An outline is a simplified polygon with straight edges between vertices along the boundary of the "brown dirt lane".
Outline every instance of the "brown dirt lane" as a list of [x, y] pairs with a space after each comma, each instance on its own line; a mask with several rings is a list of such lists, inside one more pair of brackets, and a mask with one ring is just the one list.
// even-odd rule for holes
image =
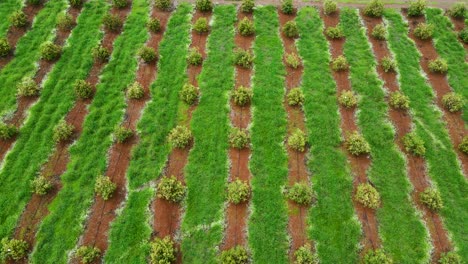
[[425, 22], [425, 16], [417, 17], [408, 17], [404, 9], [403, 13], [408, 20], [409, 27], [410, 31], [409, 36], [415, 43], [422, 56], [420, 60], [420, 64], [427, 76], [427, 78], [436, 95], [436, 101], [437, 105], [443, 112], [443, 120], [445, 121], [447, 129], [455, 150], [461, 163], [463, 172], [466, 178], [468, 178], [468, 155], [466, 155], [459, 150], [457, 146], [461, 143], [463, 136], [468, 134], [468, 130], [466, 128], [460, 112], [451, 113], [445, 109], [442, 103], [442, 99], [445, 94], [453, 91], [449, 85], [446, 75], [431, 72], [428, 67], [429, 62], [434, 59], [438, 58], [438, 55], [433, 45], [432, 40], [420, 40], [414, 36], [413, 31], [418, 24]]
[[[380, 248], [381, 243], [378, 232], [378, 223], [376, 217], [375, 210], [364, 207], [353, 199], [353, 203], [361, 223], [364, 237], [362, 241], [364, 252], [368, 249]], [[371, 161], [369, 156], [353, 156], [343, 147], [343, 151], [347, 153], [348, 160], [349, 160], [354, 177], [353, 185], [354, 185], [355, 190], [359, 184], [369, 182], [366, 175], [367, 169], [369, 168]], [[340, 105], [341, 123], [341, 129], [344, 137], [347, 137], [347, 133], [349, 133], [358, 130], [355, 116], [356, 112], [356, 108], [350, 109], [346, 108]], [[344, 91], [351, 90], [351, 84], [349, 78], [349, 71], [344, 71], [336, 72], [332, 70], [337, 86], [337, 97]], [[332, 59], [343, 54], [343, 47], [346, 39], [341, 39], [335, 40], [329, 39], [331, 46]], [[339, 22], [339, 12], [329, 16], [325, 15], [324, 14], [322, 9], [321, 16], [325, 24], [325, 28], [332, 26], [336, 26]]]
[[[225, 233], [221, 249], [226, 250], [239, 245], [247, 246], [247, 236], [246, 232], [247, 222], [249, 215], [249, 201], [238, 204], [229, 203], [226, 212], [226, 226]], [[230, 168], [230, 182], [239, 179], [250, 184], [251, 174], [248, 165], [251, 152], [250, 148], [239, 149], [229, 148]], [[230, 118], [232, 126], [244, 129], [248, 129], [251, 119], [250, 105], [241, 107], [230, 101], [231, 110], [230, 114]], [[242, 86], [250, 89], [252, 73], [252, 69], [248, 69], [236, 66], [235, 89]], [[236, 32], [235, 39], [235, 46], [244, 49], [251, 49], [255, 36], [243, 36]], [[244, 13], [238, 10], [237, 17], [238, 22], [245, 18], [247, 18], [253, 21], [253, 15]]]
[[[419, 193], [431, 186], [430, 181], [427, 176], [425, 159], [407, 153], [406, 157], [407, 161], [408, 175], [414, 189], [412, 193], [413, 202], [417, 205], [418, 209], [423, 213], [423, 217], [430, 234], [434, 248], [432, 252], [432, 263], [436, 263], [439, 258], [441, 253], [445, 252], [451, 249], [451, 245], [446, 231], [443, 226], [441, 218], [438, 214], [432, 212], [420, 203], [419, 198]], [[412, 117], [408, 112], [389, 108], [389, 115], [392, 122], [396, 129], [396, 143], [402, 152], [405, 152], [401, 139], [405, 134], [411, 132], [412, 122]], [[384, 56], [391, 56], [386, 41], [381, 41], [377, 40], [371, 36], [372, 29], [377, 25], [383, 22], [382, 18], [373, 18], [367, 17], [360, 12], [367, 29], [368, 38], [370, 41], [377, 61], [380, 61]], [[377, 71], [380, 77], [384, 82], [387, 89], [391, 92], [399, 91], [399, 86], [396, 73], [386, 73], [381, 67], [377, 67]]]
[[[454, 29], [457, 36], [458, 37], [458, 33], [466, 27], [463, 19], [454, 18], [450, 16], [447, 14], [444, 15], [448, 16], [454, 25]], [[462, 45], [463, 45], [466, 50], [468, 50], [468, 43], [466, 43], [462, 41], [458, 38], [458, 39]], [[464, 59], [468, 62], [468, 56]]]
[[[182, 212], [182, 208], [180, 204], [170, 202], [157, 197], [156, 197], [151, 206], [154, 213], [153, 232], [153, 237], [163, 238], [169, 235], [175, 242], [178, 250], [176, 263], [182, 263], [182, 253], [180, 249], [180, 245], [178, 239], [179, 230]], [[184, 169], [188, 161], [188, 156], [192, 146], [188, 146], [187, 148], [183, 149], [174, 148], [169, 155], [169, 157], [163, 174], [169, 176], [175, 176], [177, 179], [185, 184], [184, 173]], [[199, 34], [192, 29], [191, 36], [191, 43], [190, 48], [198, 48], [199, 51], [204, 59], [206, 59], [206, 46], [208, 35], [207, 33]], [[202, 65], [199, 66], [189, 65], [187, 69], [188, 81], [193, 85], [198, 87], [198, 82], [197, 78], [202, 69]], [[189, 126], [192, 114], [196, 107], [196, 104], [189, 107], [186, 111], [186, 118], [183, 125]], [[210, 21], [212, 14], [196, 11], [192, 19], [192, 24], [201, 17], [205, 17]]]

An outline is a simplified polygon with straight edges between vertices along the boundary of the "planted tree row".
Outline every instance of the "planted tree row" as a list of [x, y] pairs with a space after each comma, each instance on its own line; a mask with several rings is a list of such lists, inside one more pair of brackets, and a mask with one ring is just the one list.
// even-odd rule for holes
[[7, 1], [2, 1], [0, 4], [0, 17], [2, 17], [2, 19], [0, 22], [0, 38], [6, 37], [7, 33], [8, 30], [11, 24], [10, 20], [5, 18], [7, 18], [16, 11], [20, 10], [22, 5], [23, 0], [5, 0]]

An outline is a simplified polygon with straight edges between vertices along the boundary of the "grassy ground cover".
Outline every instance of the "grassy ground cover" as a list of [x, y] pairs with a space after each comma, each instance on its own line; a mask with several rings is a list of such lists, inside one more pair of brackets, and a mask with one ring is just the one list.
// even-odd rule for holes
[[[0, 117], [8, 112], [14, 110], [17, 101], [16, 96], [16, 85], [24, 76], [34, 76], [37, 69], [37, 62], [40, 58], [40, 46], [44, 41], [53, 39], [55, 35], [56, 19], [57, 15], [61, 13], [66, 9], [67, 5], [65, 0], [51, 0], [46, 3], [44, 7], [36, 16], [31, 29], [18, 41], [15, 52], [15, 56], [10, 63], [5, 66], [0, 72], [0, 83], [2, 86], [2, 95], [0, 98]], [[8, 15], [1, 18], [6, 19]]]
[[89, 108], [89, 113], [84, 121], [83, 130], [80, 138], [70, 149], [70, 162], [65, 173], [62, 177], [63, 187], [49, 208], [50, 212], [41, 225], [37, 235], [37, 246], [32, 256], [33, 262], [40, 263], [67, 263], [67, 252], [74, 247], [83, 228], [83, 223], [87, 210], [91, 204], [94, 196], [94, 182], [96, 177], [106, 171], [107, 152], [112, 143], [111, 135], [115, 127], [122, 119], [126, 105], [125, 100], [124, 89], [134, 81], [137, 64], [137, 51], [145, 42], [148, 37], [147, 31], [144, 26], [149, 17], [149, 0], [133, 0], [131, 10], [123, 29], [122, 34], [115, 40], [112, 58], [103, 71], [93, 100]]
[[97, 0], [87, 3], [78, 19], [78, 24], [69, 39], [69, 46], [64, 49], [62, 57], [56, 64], [45, 83], [42, 91], [43, 97], [31, 108], [29, 118], [23, 128], [13, 148], [6, 158], [0, 176], [2, 183], [0, 187], [0, 238], [10, 235], [21, 213], [31, 196], [30, 182], [37, 174], [41, 166], [47, 159], [54, 147], [54, 143], [52, 139], [53, 129], [58, 122], [67, 113], [74, 103], [74, 95], [72, 85], [76, 79], [85, 78], [91, 68], [93, 61], [91, 54], [92, 48], [98, 43], [102, 36], [99, 30], [101, 23], [101, 18], [108, 7]]
[[370, 144], [371, 148], [372, 165], [368, 172], [368, 176], [375, 185], [381, 196], [382, 206], [377, 210], [377, 214], [383, 246], [393, 257], [397, 263], [421, 263], [429, 259], [429, 252], [428, 233], [410, 199], [411, 186], [406, 174], [405, 161], [402, 154], [398, 149], [395, 143], [395, 134], [392, 126], [387, 119], [388, 108], [385, 102], [385, 94], [382, 88], [382, 83], [375, 70], [376, 62], [356, 9], [343, 9], [342, 13], [341, 22], [344, 26], [346, 41], [344, 48], [344, 52], [350, 63], [350, 76], [352, 87], [360, 96], [358, 119], [358, 123], [364, 136]]
[[282, 63], [282, 58], [284, 51], [279, 34], [279, 22], [276, 8], [271, 6], [257, 8], [254, 13], [256, 33], [256, 39], [254, 44], [255, 64], [255, 73], [253, 79], [253, 91], [254, 95], [252, 104], [253, 114], [253, 121], [251, 132], [252, 152], [250, 166], [252, 174], [252, 216], [248, 223], [249, 243], [255, 263], [287, 263], [288, 242], [287, 237], [287, 223], [288, 219], [286, 202], [281, 192], [281, 188], [287, 183], [288, 168], [287, 161], [287, 156], [283, 142], [286, 135], [287, 125], [286, 114], [283, 104], [285, 91], [284, 82], [285, 69]]
[[10, 26], [10, 22], [8, 18], [10, 14], [11, 14], [16, 11], [21, 9], [22, 5], [22, 1], [20, 0], [8, 0], [0, 2], [0, 17], [2, 18], [0, 21], [0, 38], [2, 37], [6, 37], [7, 35], [8, 29]]
[[395, 54], [399, 69], [401, 89], [410, 99], [410, 103], [418, 135], [424, 140], [426, 149], [426, 157], [429, 175], [441, 194], [445, 206], [441, 211], [445, 225], [464, 262], [468, 260], [468, 237], [466, 233], [466, 219], [468, 219], [468, 184], [462, 173], [461, 169], [441, 116], [441, 112], [434, 105], [434, 93], [421, 74], [420, 55], [413, 42], [407, 36], [408, 28], [401, 15], [393, 10], [385, 10], [385, 16], [389, 23], [389, 41], [391, 50]]
[[[448, 76], [448, 80], [450, 85], [454, 91], [464, 96], [464, 98], [468, 98], [468, 64], [465, 60], [467, 53], [466, 51], [459, 41], [456, 33], [453, 29], [454, 27], [449, 18], [443, 15], [443, 11], [441, 9], [429, 8], [426, 11], [426, 16], [427, 22], [437, 25], [434, 29], [434, 34], [433, 38], [436, 49], [440, 57], [446, 59], [449, 67]], [[465, 122], [468, 122], [468, 104], [465, 104], [463, 111], [463, 118]]]
[[179, 101], [178, 92], [186, 81], [186, 58], [190, 41], [190, 23], [192, 7], [187, 4], [181, 4], [171, 17], [169, 21], [159, 49], [161, 56], [158, 65], [158, 77], [151, 87], [152, 100], [148, 105], [138, 126], [140, 133], [140, 141], [133, 152], [128, 174], [130, 187], [128, 200], [125, 205], [123, 210], [112, 225], [110, 232], [110, 242], [108, 251], [104, 260], [109, 263], [140, 263], [147, 257], [148, 249], [147, 245], [152, 229], [150, 225], [150, 214], [147, 212], [153, 195], [152, 187], [138, 188], [143, 184], [155, 179], [160, 176], [169, 152], [166, 139], [171, 128], [175, 126], [177, 117], [177, 106]]
[[215, 259], [218, 253], [216, 248], [221, 242], [223, 231], [224, 204], [225, 196], [224, 192], [226, 182], [228, 178], [228, 145], [229, 117], [228, 92], [234, 87], [234, 76], [233, 55], [232, 51], [234, 47], [234, 25], [236, 18], [236, 9], [232, 4], [225, 6], [216, 6], [214, 10], [213, 23], [207, 43], [207, 57], [203, 64], [203, 68], [198, 80], [200, 88], [201, 97], [198, 105], [192, 116], [191, 125], [194, 138], [194, 145], [189, 156], [185, 176], [188, 189], [188, 194], [182, 228], [183, 238], [182, 242], [183, 260], [187, 263], [216, 263]]
[[303, 107], [306, 119], [306, 125], [309, 132], [308, 138], [311, 148], [311, 158], [308, 165], [309, 169], [312, 173], [312, 185], [317, 197], [317, 203], [310, 211], [308, 219], [309, 225], [309, 237], [317, 243], [317, 250], [321, 263], [357, 263], [357, 254], [360, 237], [360, 227], [355, 214], [351, 198], [353, 189], [352, 180], [345, 156], [339, 149], [341, 143], [340, 120], [336, 98], [336, 86], [329, 68], [323, 66], [328, 64], [330, 59], [328, 43], [322, 33], [323, 25], [322, 21], [317, 10], [313, 8], [307, 7], [300, 10], [298, 14], [297, 21], [301, 34], [298, 44], [299, 53], [303, 60], [304, 70], [302, 85], [305, 98], [305, 102]]

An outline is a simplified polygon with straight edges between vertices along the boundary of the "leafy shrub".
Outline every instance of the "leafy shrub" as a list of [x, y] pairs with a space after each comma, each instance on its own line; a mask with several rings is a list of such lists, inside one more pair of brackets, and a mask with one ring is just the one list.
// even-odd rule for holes
[[33, 5], [37, 6], [41, 4], [42, 2], [42, 0], [27, 0], [27, 3]]
[[253, 96], [253, 94], [252, 90], [247, 88], [243, 86], [240, 86], [232, 92], [231, 97], [235, 104], [239, 106], [244, 106], [250, 103]]
[[57, 21], [56, 23], [58, 28], [63, 31], [71, 30], [72, 29], [74, 25], [74, 21], [72, 16], [67, 14], [61, 14], [57, 16]]
[[172, 0], [155, 0], [155, 5], [158, 9], [163, 10], [169, 10], [172, 6]]
[[338, 98], [338, 100], [339, 104], [347, 108], [352, 108], [356, 106], [358, 102], [358, 98], [353, 91], [349, 90], [345, 91], [343, 91]]
[[466, 27], [458, 33], [458, 37], [465, 43], [468, 43], [468, 27]]
[[414, 1], [410, 1], [409, 3], [410, 5], [408, 9], [408, 15], [411, 16], [419, 16], [423, 15], [424, 9], [425, 9], [427, 4], [426, 1], [427, 0], [418, 0]]
[[460, 111], [463, 107], [465, 102], [462, 96], [452, 92], [450, 93], [448, 93], [443, 96], [442, 101], [443, 104], [446, 109], [451, 112], [455, 112]]
[[174, 243], [169, 236], [167, 236], [162, 239], [160, 238], [155, 238], [153, 242], [150, 243], [150, 263], [153, 264], [167, 264], [174, 263], [176, 259], [176, 254], [177, 250], [174, 244]]
[[299, 129], [296, 129], [296, 131], [290, 135], [288, 141], [288, 146], [292, 149], [301, 152], [303, 152], [307, 143], [307, 139], [305, 133]]
[[362, 260], [362, 264], [393, 264], [393, 260], [386, 254], [384, 250], [380, 249], [375, 249], [377, 250], [371, 250], [367, 251]]
[[75, 96], [82, 99], [86, 99], [91, 97], [93, 93], [93, 89], [92, 85], [84, 80], [76, 80], [73, 86], [74, 88]]
[[294, 12], [293, 1], [291, 0], [282, 0], [281, 9], [282, 13], [287, 14], [293, 14]]
[[388, 56], [386, 56], [381, 59], [380, 64], [382, 68], [385, 72], [395, 72], [396, 68], [396, 64], [395, 60]]
[[369, 154], [370, 152], [370, 146], [363, 136], [361, 135], [356, 131], [349, 135], [345, 143], [346, 143], [346, 147], [349, 152], [353, 155], [357, 156], [363, 154]]
[[227, 197], [228, 201], [234, 204], [238, 204], [247, 201], [250, 195], [250, 188], [247, 182], [236, 179], [236, 180], [229, 183], [228, 182], [227, 191]]
[[[460, 151], [466, 154], [468, 154], [468, 136], [464, 136], [461, 143], [460, 143], [458, 147]], [[2, 138], [1, 135], [2, 135], [1, 130], [1, 124], [0, 127], [0, 138]]]
[[99, 45], [92, 49], [92, 54], [95, 60], [98, 61], [104, 62], [108, 61], [111, 55], [111, 51], [102, 45], [100, 43]]
[[41, 45], [40, 49], [41, 57], [46, 60], [51, 61], [56, 59], [59, 58], [60, 55], [62, 51], [62, 48], [59, 46], [49, 41], [47, 41]]
[[381, 40], [385, 40], [387, 36], [387, 31], [384, 25], [385, 24], [379, 24], [375, 26], [372, 31], [372, 36], [376, 39]]
[[77, 8], [82, 6], [84, 1], [85, 0], [69, 0], [70, 7], [71, 6]]
[[150, 63], [156, 60], [157, 56], [157, 54], [155, 50], [153, 48], [144, 46], [146, 47], [139, 48], [141, 49], [138, 52], [139, 57], [146, 63]]
[[196, 2], [195, 6], [198, 11], [205, 12], [210, 12], [213, 8], [213, 4], [211, 0], [196, 0]]
[[291, 89], [287, 95], [287, 100], [289, 105], [292, 106], [301, 106], [304, 102], [305, 98], [301, 88], [298, 87], [296, 88]]
[[202, 55], [199, 51], [198, 48], [194, 47], [195, 48], [191, 48], [188, 55], [187, 60], [190, 65], [195, 65], [193, 66], [201, 65], [203, 61], [203, 59]]
[[144, 92], [143, 88], [140, 83], [136, 82], [134, 82], [134, 83], [128, 86], [127, 89], [127, 97], [131, 99], [140, 99], [144, 96]]
[[437, 189], [433, 188], [428, 188], [424, 190], [424, 191], [420, 193], [419, 197], [421, 202], [431, 210], [433, 211], [437, 211], [443, 208], [443, 203], [440, 194]]
[[335, 1], [329, 0], [325, 0], [323, 4], [323, 9], [325, 14], [328, 15], [335, 13], [337, 10], [337, 3]]
[[124, 8], [128, 6], [128, 1], [126, 0], [112, 0], [114, 7], [119, 8]]
[[153, 18], [149, 20], [146, 25], [148, 30], [154, 33], [156, 33], [160, 32], [161, 28], [161, 24], [159, 19], [157, 18]]
[[365, 16], [366, 15], [372, 17], [381, 17], [383, 13], [384, 8], [384, 4], [379, 0], [372, 0], [364, 9]]
[[20, 11], [15, 11], [9, 18], [10, 22], [14, 27], [21, 28], [26, 27], [28, 23], [26, 14], [24, 12]]
[[232, 148], [242, 149], [247, 147], [250, 141], [250, 136], [247, 130], [246, 129], [236, 128], [232, 128], [229, 137], [229, 142]]
[[209, 31], [209, 27], [207, 18], [203, 17], [199, 18], [199, 20], [198, 18], [193, 27], [193, 31], [194, 30], [200, 34], [205, 33]]
[[176, 148], [184, 148], [188, 146], [192, 138], [192, 133], [187, 127], [180, 125], [172, 129], [170, 133], [168, 138], [171, 145]]
[[428, 67], [431, 72], [440, 73], [446, 73], [448, 70], [448, 66], [447, 61], [441, 58], [438, 58], [430, 61]]
[[117, 126], [114, 130], [113, 137], [115, 142], [119, 143], [123, 143], [124, 142], [133, 135], [133, 131], [129, 128], [127, 128], [123, 126]]
[[0, 38], [0, 57], [3, 57], [8, 55], [11, 51], [11, 47], [6, 38]]
[[319, 262], [318, 258], [312, 251], [311, 245], [307, 243], [296, 250], [294, 254], [295, 260], [294, 264], [319, 264]]
[[462, 261], [460, 256], [456, 253], [452, 251], [453, 252], [450, 252], [442, 253], [438, 263], [443, 264], [462, 264]]
[[240, 35], [245, 36], [250, 36], [254, 34], [255, 32], [255, 30], [254, 25], [252, 21], [246, 17], [245, 17], [239, 22], [238, 29]]
[[369, 208], [374, 209], [378, 208], [380, 204], [380, 196], [376, 189], [371, 185], [368, 183], [363, 183], [358, 185], [356, 193], [354, 197], [356, 201], [360, 203], [365, 207]]
[[95, 183], [95, 187], [94, 189], [97, 195], [101, 196], [102, 200], [107, 200], [112, 197], [112, 195], [115, 191], [117, 187], [117, 185], [111, 181], [111, 179], [107, 176], [101, 175], [99, 176], [98, 176]]
[[286, 54], [285, 59], [287, 66], [292, 67], [290, 68], [296, 69], [300, 66], [302, 65], [301, 60], [297, 54], [293, 52]]
[[97, 247], [89, 246], [81, 246], [76, 252], [76, 257], [80, 259], [82, 263], [87, 264], [94, 262], [94, 261], [100, 257], [101, 253], [101, 252]]
[[189, 83], [186, 83], [183, 87], [179, 94], [180, 99], [189, 105], [193, 105], [196, 101], [197, 100], [199, 95], [199, 91], [197, 87], [194, 86]]
[[119, 32], [123, 25], [123, 22], [121, 18], [117, 15], [110, 14], [106, 14], [103, 19], [103, 23], [106, 29], [113, 32]]
[[13, 125], [9, 125], [2, 122], [0, 122], [0, 139], [2, 140], [6, 140], [10, 139], [15, 136], [18, 132], [17, 128]]
[[29, 77], [24, 77], [21, 82], [17, 84], [17, 88], [18, 94], [19, 96], [23, 96], [27, 97], [31, 96], [35, 96], [39, 94], [40, 90], [39, 86], [36, 83], [33, 79]]
[[424, 145], [424, 141], [414, 132], [410, 132], [403, 136], [402, 141], [406, 151], [411, 153], [414, 155], [422, 156], [424, 155], [426, 150]]
[[251, 68], [253, 64], [254, 57], [253, 53], [249, 50], [245, 50], [240, 48], [236, 48], [234, 51], [234, 62], [235, 64], [244, 68]]
[[220, 263], [223, 264], [247, 264], [248, 262], [249, 256], [247, 250], [243, 247], [239, 245], [236, 246], [228, 250], [224, 250], [221, 254], [220, 257]]
[[285, 35], [286, 36], [290, 38], [295, 38], [299, 36], [299, 30], [296, 22], [294, 21], [290, 21], [286, 22], [282, 29], [282, 31]]
[[242, 12], [247, 13], [252, 13], [255, 6], [254, 0], [242, 0], [242, 3], [240, 8]]
[[177, 203], [181, 201], [182, 201], [185, 196], [186, 192], [186, 187], [181, 183], [183, 182], [178, 181], [175, 176], [164, 176], [166, 177], [162, 177], [157, 187], [157, 196], [162, 199], [173, 202]]
[[331, 65], [333, 70], [336, 71], [343, 71], [348, 69], [348, 63], [346, 59], [343, 55], [341, 55], [332, 60]]
[[53, 138], [55, 142], [61, 142], [69, 140], [71, 137], [75, 128], [74, 127], [72, 124], [69, 124], [63, 119], [59, 121], [59, 122], [55, 127], [53, 133]]
[[1, 240], [0, 257], [0, 261], [3, 260], [13, 260], [17, 261], [25, 257], [27, 253], [28, 249], [28, 245], [24, 240], [10, 239], [5, 238]]
[[396, 91], [398, 92], [392, 92], [390, 95], [389, 103], [392, 108], [397, 109], [405, 110], [409, 108], [409, 98], [405, 95], [400, 92]]
[[289, 199], [298, 204], [305, 205], [311, 204], [314, 197], [314, 194], [310, 186], [307, 182], [295, 182], [294, 185], [285, 189], [285, 196]]
[[422, 40], [426, 40], [432, 38], [434, 29], [434, 26], [431, 24], [421, 23], [420, 22], [414, 30], [414, 36]]
[[325, 33], [329, 38], [334, 39], [339, 39], [344, 37], [344, 34], [342, 29], [340, 25], [335, 26], [337, 27], [328, 27], [325, 32]]
[[467, 11], [466, 7], [464, 3], [455, 3], [448, 11], [449, 15], [455, 18], [464, 18]]
[[31, 186], [32, 192], [38, 195], [45, 195], [52, 187], [52, 183], [47, 179], [43, 176], [40, 176], [31, 181]]

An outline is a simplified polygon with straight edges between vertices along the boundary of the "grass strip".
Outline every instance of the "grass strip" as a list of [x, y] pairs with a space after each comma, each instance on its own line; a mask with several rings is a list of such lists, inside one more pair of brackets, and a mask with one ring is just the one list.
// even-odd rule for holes
[[7, 33], [11, 23], [10, 22], [8, 18], [10, 15], [16, 11], [20, 10], [23, 5], [23, 1], [19, 0], [7, 0], [0, 2], [0, 17], [2, 18], [0, 21], [0, 38], [8, 36], [7, 35]]
[[410, 104], [417, 133], [424, 140], [426, 149], [425, 157], [428, 164], [428, 171], [432, 181], [438, 188], [445, 206], [440, 213], [443, 217], [445, 226], [450, 234], [450, 236], [463, 260], [468, 262], [468, 236], [466, 232], [466, 219], [468, 219], [468, 184], [461, 171], [460, 165], [444, 124], [440, 111], [434, 104], [434, 93], [421, 73], [420, 60], [420, 55], [413, 41], [408, 38], [408, 27], [400, 14], [392, 10], [385, 10], [385, 16], [389, 23], [389, 40], [390, 48], [395, 55], [399, 67], [401, 90], [410, 98]]
[[282, 194], [282, 187], [287, 183], [288, 171], [287, 154], [283, 142], [287, 132], [286, 112], [283, 106], [283, 101], [285, 93], [284, 81], [286, 72], [282, 60], [284, 50], [279, 33], [279, 22], [277, 10], [274, 6], [258, 7], [254, 12], [256, 33], [256, 37], [254, 45], [255, 63], [253, 82], [253, 91], [254, 95], [252, 104], [253, 114], [253, 121], [251, 131], [252, 152], [250, 164], [252, 175], [252, 213], [248, 228], [249, 236], [249, 243], [255, 263], [288, 263], [287, 249], [288, 251], [287, 227], [288, 217], [286, 201]]
[[22, 129], [14, 146], [5, 159], [0, 176], [2, 182], [0, 189], [0, 237], [10, 236], [22, 212], [31, 196], [30, 182], [39, 171], [42, 164], [46, 161], [53, 150], [54, 144], [52, 137], [54, 127], [66, 114], [72, 107], [75, 99], [72, 86], [75, 80], [86, 77], [93, 64], [91, 53], [92, 48], [97, 44], [102, 37], [100, 32], [101, 18], [108, 7], [97, 0], [87, 3], [78, 19], [78, 23], [69, 38], [68, 45], [64, 50], [60, 60], [55, 65], [43, 87], [41, 99], [31, 108], [29, 117]]
[[[464, 96], [464, 98], [468, 98], [468, 64], [465, 60], [467, 53], [466, 51], [459, 41], [453, 25], [448, 17], [444, 16], [442, 10], [437, 8], [426, 8], [426, 16], [427, 22], [432, 24], [437, 25], [434, 29], [433, 42], [440, 57], [446, 59], [449, 67], [448, 76], [448, 80], [450, 85], [454, 91]], [[468, 120], [468, 104], [465, 104], [463, 111], [463, 119], [467, 124]]]
[[228, 92], [234, 87], [234, 80], [233, 51], [234, 45], [234, 26], [236, 19], [236, 8], [232, 5], [224, 5], [216, 6], [213, 12], [213, 22], [207, 42], [207, 57], [203, 64], [203, 69], [198, 78], [201, 95], [200, 101], [192, 116], [191, 125], [194, 138], [194, 145], [189, 156], [185, 176], [188, 189], [188, 194], [182, 227], [183, 239], [181, 243], [184, 263], [216, 263], [217, 247], [221, 241], [223, 233], [224, 202], [225, 198], [225, 185], [228, 178], [228, 147], [229, 117]]
[[136, 54], [138, 50], [146, 41], [148, 37], [147, 31], [144, 26], [149, 17], [149, 0], [133, 0], [132, 9], [127, 19], [121, 34], [115, 41], [111, 59], [104, 69], [93, 100], [89, 108], [89, 113], [85, 120], [81, 137], [70, 149], [70, 162], [67, 167], [67, 171], [62, 176], [63, 187], [49, 208], [50, 213], [44, 220], [39, 229], [37, 236], [37, 246], [32, 256], [33, 262], [40, 263], [67, 263], [67, 252], [74, 247], [83, 228], [83, 223], [94, 196], [94, 181], [97, 176], [105, 172], [107, 159], [107, 152], [112, 143], [111, 135], [115, 127], [122, 119], [126, 105], [125, 102], [124, 89], [134, 81], [138, 63]]
[[382, 206], [377, 210], [377, 214], [383, 246], [393, 257], [396, 263], [421, 263], [429, 260], [430, 246], [428, 242], [428, 233], [410, 198], [411, 187], [407, 174], [404, 157], [395, 144], [395, 134], [393, 126], [388, 121], [388, 107], [385, 100], [385, 94], [382, 88], [383, 83], [378, 77], [376, 70], [376, 62], [359, 16], [356, 9], [344, 8], [341, 14], [341, 22], [344, 26], [346, 41], [344, 48], [344, 52], [350, 64], [350, 77], [353, 90], [357, 92], [360, 97], [358, 117], [357, 121], [364, 136], [368, 141], [371, 147], [372, 164], [368, 172], [369, 178], [375, 185], [381, 196]]
[[318, 12], [315, 8], [307, 7], [300, 10], [298, 14], [297, 21], [301, 36], [298, 41], [299, 53], [303, 60], [304, 70], [302, 83], [305, 99], [303, 107], [305, 115], [311, 154], [311, 158], [308, 165], [309, 169], [313, 174], [311, 179], [313, 188], [317, 196], [317, 203], [309, 211], [309, 237], [317, 243], [317, 250], [321, 263], [357, 263], [358, 247], [361, 235], [360, 224], [357, 220], [351, 198], [353, 189], [352, 179], [345, 155], [339, 148], [341, 144], [340, 119], [336, 97], [336, 85], [328, 67], [323, 67], [330, 62], [329, 46], [322, 32], [324, 27]]
[[[48, 40], [52, 40], [55, 36], [56, 19], [57, 15], [65, 11], [67, 5], [65, 0], [49, 0], [35, 17], [32, 27], [18, 42], [15, 51], [15, 56], [0, 72], [0, 82], [2, 93], [0, 100], [0, 117], [10, 112], [15, 110], [17, 101], [16, 94], [17, 93], [16, 86], [24, 76], [29, 76], [33, 77], [37, 70], [37, 62], [40, 58], [40, 47], [42, 43]], [[6, 20], [7, 16], [2, 18]]]

